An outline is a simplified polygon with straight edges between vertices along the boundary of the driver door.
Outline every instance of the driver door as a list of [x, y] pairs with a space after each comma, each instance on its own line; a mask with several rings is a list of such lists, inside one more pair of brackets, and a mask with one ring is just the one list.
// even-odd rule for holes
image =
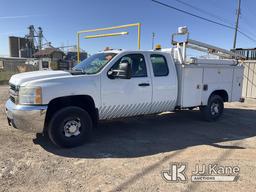
[[109, 119], [121, 117], [134, 116], [149, 113], [151, 104], [152, 96], [152, 87], [150, 74], [147, 66], [146, 60], [144, 55], [139, 53], [135, 53], [133, 54], [128, 54], [123, 56], [112, 66], [110, 70], [117, 69], [119, 65], [122, 61], [129, 62], [132, 68], [132, 72], [131, 79], [124, 79], [116, 78], [112, 79], [108, 77], [108, 71], [101, 74], [101, 94], [102, 104], [99, 110], [99, 119]]

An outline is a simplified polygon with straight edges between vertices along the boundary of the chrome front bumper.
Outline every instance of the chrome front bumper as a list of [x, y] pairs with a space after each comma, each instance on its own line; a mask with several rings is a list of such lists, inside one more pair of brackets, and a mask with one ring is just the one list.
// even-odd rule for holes
[[15, 128], [26, 131], [31, 132], [38, 133], [42, 133], [44, 129], [44, 125], [47, 108], [47, 106], [40, 106], [22, 105], [18, 105], [14, 104], [10, 99], [6, 102], [6, 112], [7, 118], [9, 125]]

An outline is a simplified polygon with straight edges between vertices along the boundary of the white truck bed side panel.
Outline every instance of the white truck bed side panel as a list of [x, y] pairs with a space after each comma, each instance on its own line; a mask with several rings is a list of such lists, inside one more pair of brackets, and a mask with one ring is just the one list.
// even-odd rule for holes
[[202, 85], [202, 79], [203, 69], [201, 68], [184, 68], [182, 71], [183, 82], [182, 85], [182, 93], [181, 102], [182, 106], [190, 107], [195, 106], [197, 106], [201, 104]]
[[182, 107], [190, 107], [197, 106], [201, 105], [202, 95], [202, 89], [203, 71], [203, 67], [195, 65], [184, 65], [176, 64], [176, 66], [178, 77], [178, 83], [179, 81], [178, 88], [178, 93], [177, 106]]
[[234, 66], [225, 66], [227, 67], [204, 68], [204, 71], [203, 84], [208, 86], [208, 90], [204, 90], [202, 93], [202, 103], [203, 105], [207, 105], [207, 104], [210, 94], [217, 90], [224, 90], [227, 92], [229, 100], [230, 102], [231, 96], [232, 87], [233, 77], [233, 70]]
[[230, 83], [222, 83], [221, 85], [218, 83], [212, 83], [208, 84], [208, 89], [207, 91], [203, 91], [202, 94], [202, 105], [207, 105], [208, 100], [210, 96], [214, 91], [219, 90], [224, 90], [226, 91], [228, 95], [229, 101], [230, 102], [231, 93], [232, 89], [232, 84]]
[[227, 101], [239, 101], [241, 95], [241, 91], [243, 71], [243, 67], [239, 66], [229, 65], [231, 66], [225, 65], [198, 65], [192, 64], [186, 65], [176, 64], [177, 71], [178, 75], [179, 84], [178, 99], [177, 105], [183, 108], [203, 105], [207, 105], [209, 97], [214, 91], [219, 90], [224, 90], [227, 92], [229, 100]]
[[231, 101], [238, 101], [241, 97], [242, 88], [243, 82], [243, 73], [244, 69], [241, 65], [241, 67], [234, 68], [233, 84], [232, 88]]
[[203, 80], [204, 84], [219, 83], [221, 87], [222, 82], [223, 83], [228, 83], [232, 84], [233, 74], [233, 68], [231, 67], [226, 68], [220, 67], [222, 68], [205, 68], [204, 71], [204, 76]]

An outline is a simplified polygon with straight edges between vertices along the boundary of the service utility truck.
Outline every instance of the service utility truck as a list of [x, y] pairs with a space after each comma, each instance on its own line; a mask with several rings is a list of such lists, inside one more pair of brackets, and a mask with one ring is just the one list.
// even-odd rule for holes
[[[10, 86], [10, 97], [6, 104], [6, 112], [9, 125], [22, 130], [48, 134], [51, 141], [55, 144], [62, 147], [72, 147], [80, 145], [92, 137], [93, 130], [99, 120], [105, 120], [149, 114], [153, 114], [180, 109], [189, 109], [199, 107], [205, 120], [210, 121], [215, 121], [222, 115], [224, 108], [224, 102], [240, 101], [242, 89], [243, 67], [239, 61], [244, 57], [227, 50], [194, 40], [188, 38], [187, 27], [179, 28], [178, 32], [172, 36], [173, 48], [163, 49], [159, 47], [154, 50], [146, 51], [136, 50], [132, 51], [120, 50], [109, 50], [97, 53], [78, 64], [71, 71], [42, 71], [21, 73], [12, 76], [9, 82]], [[186, 58], [186, 48], [191, 48], [217, 55], [219, 58]], [[176, 41], [178, 35], [187, 35], [186, 39], [180, 42]]]

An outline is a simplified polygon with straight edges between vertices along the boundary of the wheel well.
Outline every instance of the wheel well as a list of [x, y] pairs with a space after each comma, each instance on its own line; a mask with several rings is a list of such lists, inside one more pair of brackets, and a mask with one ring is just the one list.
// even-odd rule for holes
[[48, 105], [45, 122], [45, 131], [51, 119], [51, 118], [55, 112], [62, 108], [70, 106], [75, 106], [80, 107], [87, 111], [90, 115], [92, 119], [94, 127], [95, 126], [97, 126], [98, 118], [98, 110], [96, 109], [94, 101], [92, 97], [87, 95], [79, 95], [75, 96], [68, 96], [56, 98], [50, 101]]
[[228, 102], [229, 99], [227, 91], [223, 90], [217, 90], [213, 92], [212, 93], [210, 96], [211, 97], [213, 95], [219, 95], [221, 98], [222, 96], [222, 98], [224, 102]]

